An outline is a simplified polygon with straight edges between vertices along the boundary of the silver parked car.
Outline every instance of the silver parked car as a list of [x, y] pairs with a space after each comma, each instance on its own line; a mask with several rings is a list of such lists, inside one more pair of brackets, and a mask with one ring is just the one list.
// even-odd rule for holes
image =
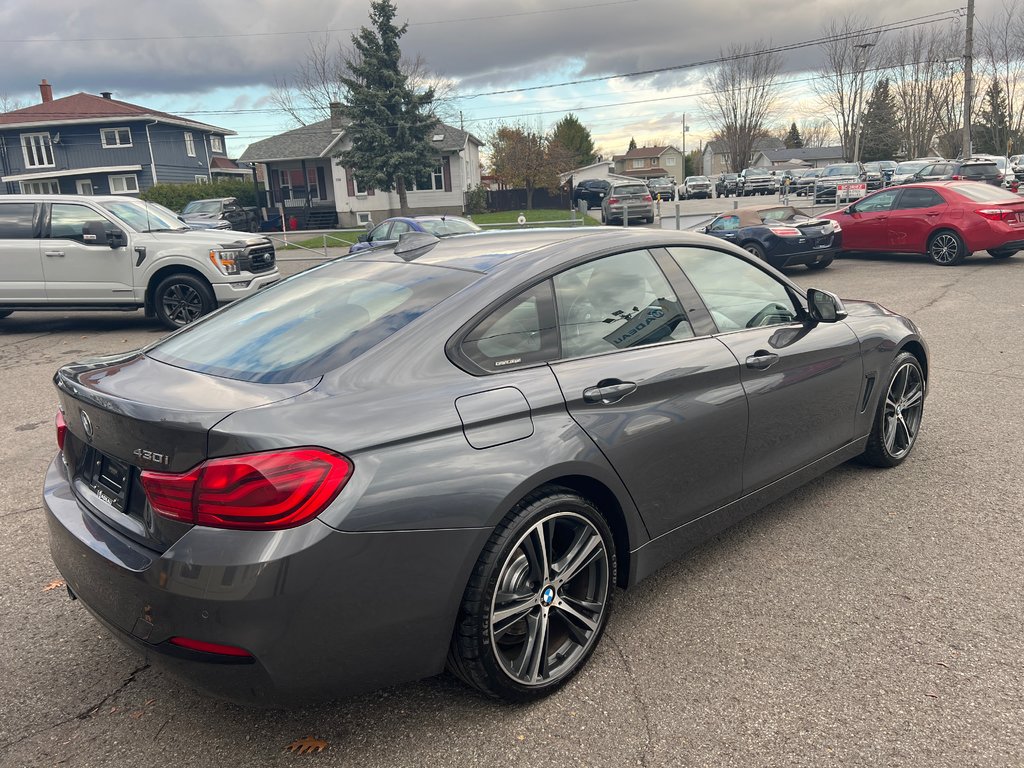
[[[42, 488], [52, 556], [68, 588], [115, 636], [157, 665], [219, 696], [274, 706], [310, 697], [335, 697], [437, 674], [446, 669], [488, 695], [523, 702], [556, 691], [586, 664], [608, 623], [615, 587], [628, 588], [719, 531], [850, 458], [892, 468], [910, 455], [921, 427], [928, 368], [926, 345], [914, 323], [878, 305], [800, 287], [750, 253], [706, 235], [662, 230], [582, 228], [475, 234], [441, 239], [408, 232], [395, 247], [370, 250], [311, 268], [138, 351], [66, 365], [56, 373], [58, 453], [46, 473]], [[91, 665], [69, 650], [53, 664]]]
[[622, 224], [624, 218], [631, 220], [638, 219], [650, 224], [654, 219], [654, 205], [652, 196], [646, 184], [640, 181], [614, 182], [601, 202], [603, 219], [606, 224]]

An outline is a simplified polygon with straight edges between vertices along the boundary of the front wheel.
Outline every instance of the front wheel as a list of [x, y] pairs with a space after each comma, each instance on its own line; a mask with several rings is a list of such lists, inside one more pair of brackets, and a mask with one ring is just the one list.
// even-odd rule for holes
[[550, 486], [531, 495], [518, 504], [497, 527], [480, 556], [466, 589], [448, 657], [448, 668], [463, 681], [489, 695], [511, 701], [530, 701], [551, 693], [569, 681], [587, 662], [607, 625], [617, 573], [617, 561], [612, 535], [606, 521], [591, 503], [568, 489]]
[[906, 459], [916, 442], [922, 419], [926, 384], [921, 366], [915, 355], [903, 351], [893, 362], [880, 399], [866, 449], [862, 457], [864, 463], [879, 467], [895, 467]]
[[188, 273], [177, 273], [164, 278], [157, 286], [153, 294], [155, 312], [159, 320], [168, 328], [176, 329], [194, 321], [216, 308], [216, 302], [211, 289], [203, 279]]
[[998, 259], [1003, 259], [1011, 257], [1018, 252], [1017, 249], [995, 249], [993, 250], [988, 250], [989, 255], [993, 258]]
[[962, 263], [967, 256], [967, 249], [962, 239], [955, 232], [944, 230], [933, 235], [928, 244], [928, 255], [935, 264], [942, 266], [954, 266]]

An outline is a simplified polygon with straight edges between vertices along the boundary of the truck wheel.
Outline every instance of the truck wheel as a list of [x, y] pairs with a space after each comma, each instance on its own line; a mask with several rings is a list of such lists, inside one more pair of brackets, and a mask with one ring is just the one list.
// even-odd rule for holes
[[258, 232], [259, 227], [257, 222], [253, 221], [249, 225], [248, 230], [250, 233], [254, 233]]
[[153, 303], [157, 318], [168, 328], [177, 329], [213, 311], [216, 307], [216, 302], [211, 289], [203, 279], [187, 273], [177, 273], [166, 277], [158, 284], [154, 292]]

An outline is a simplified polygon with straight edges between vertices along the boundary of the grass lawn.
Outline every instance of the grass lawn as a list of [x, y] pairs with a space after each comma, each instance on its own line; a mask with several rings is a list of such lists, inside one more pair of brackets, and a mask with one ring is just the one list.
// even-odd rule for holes
[[[495, 213], [473, 214], [471, 218], [476, 223], [480, 225], [488, 225], [507, 224], [513, 226], [518, 226], [517, 221], [521, 212], [526, 218], [529, 226], [529, 222], [552, 221], [560, 223], [539, 226], [571, 226], [570, 221], [572, 215], [569, 210], [555, 209], [535, 209], [533, 210], [519, 210]], [[586, 225], [600, 225], [599, 221], [588, 215], [585, 220]], [[577, 221], [579, 216], [577, 211]]]
[[[279, 232], [270, 232], [264, 233], [274, 237], [274, 244], [278, 250], [296, 250], [300, 247], [314, 249], [322, 249], [324, 245], [324, 234], [317, 234], [306, 237], [301, 231], [287, 232], [288, 246], [284, 245], [282, 241], [283, 234]], [[328, 247], [347, 247], [358, 240], [359, 236], [366, 233], [365, 228], [350, 230], [339, 230], [326, 233], [326, 243]]]

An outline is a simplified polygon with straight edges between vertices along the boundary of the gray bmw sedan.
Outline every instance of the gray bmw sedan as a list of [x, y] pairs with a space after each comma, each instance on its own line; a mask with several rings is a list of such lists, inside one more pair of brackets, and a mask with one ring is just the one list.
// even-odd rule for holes
[[825, 291], [801, 289], [768, 265], [727, 243], [703, 235], [651, 230], [547, 230], [455, 236], [405, 235], [396, 247], [325, 263], [212, 314], [141, 351], [64, 366], [56, 373], [58, 454], [46, 473], [44, 492], [52, 555], [72, 595], [118, 638], [200, 688], [225, 698], [274, 706], [311, 698], [329, 698], [441, 673], [445, 668], [486, 694], [517, 701], [550, 694], [580, 670], [601, 640], [616, 587], [628, 588], [708, 537], [849, 458], [891, 468], [908, 458], [921, 425], [928, 370], [926, 346], [913, 322], [870, 302], [845, 302]]

